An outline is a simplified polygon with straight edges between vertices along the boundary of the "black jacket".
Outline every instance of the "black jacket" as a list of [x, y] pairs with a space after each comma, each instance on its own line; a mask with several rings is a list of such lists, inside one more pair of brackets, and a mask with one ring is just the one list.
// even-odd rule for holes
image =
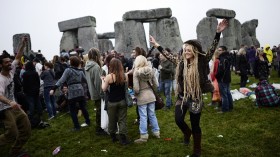
[[220, 62], [218, 67], [218, 71], [216, 75], [217, 80], [218, 82], [229, 83], [231, 82], [231, 73], [230, 69], [231, 65], [231, 58], [229, 52], [222, 52], [224, 53], [220, 54], [219, 59]]

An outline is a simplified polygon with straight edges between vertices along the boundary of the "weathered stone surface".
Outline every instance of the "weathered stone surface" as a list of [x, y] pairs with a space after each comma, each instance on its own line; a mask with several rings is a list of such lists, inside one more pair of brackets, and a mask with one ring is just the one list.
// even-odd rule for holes
[[255, 19], [248, 21], [244, 22], [241, 26], [242, 32], [242, 44], [249, 46], [254, 45], [255, 45], [259, 46], [260, 44], [257, 38], [256, 37], [256, 29], [258, 25], [258, 20], [256, 19]]
[[97, 34], [99, 40], [100, 39], [114, 39], [115, 37], [115, 32], [109, 32], [107, 33]]
[[89, 49], [93, 47], [98, 48], [98, 41], [96, 32], [95, 27], [82, 27], [84, 28], [79, 28], [78, 31], [78, 42], [79, 46], [81, 46], [85, 51], [85, 53], [88, 53]]
[[197, 34], [197, 38], [201, 43], [203, 51], [205, 51], [206, 52], [211, 45], [213, 41], [215, 35], [218, 22], [217, 18], [215, 17], [204, 17], [198, 24], [196, 30]]
[[126, 12], [123, 16], [123, 20], [133, 20], [145, 22], [144, 21], [150, 22], [149, 21], [154, 19], [169, 18], [172, 16], [172, 12], [170, 8], [157, 8], [159, 9], [143, 10], [137, 10]]
[[235, 48], [235, 49], [240, 47], [242, 41], [241, 32], [241, 25], [239, 21], [235, 19], [230, 19], [228, 20], [229, 24], [229, 27], [222, 32], [223, 36], [223, 45], [227, 47], [229, 51]]
[[107, 39], [98, 39], [98, 49], [99, 49], [101, 53], [108, 51], [110, 51], [114, 49], [113, 45], [111, 40]]
[[128, 20], [130, 21], [123, 21], [117, 22], [114, 24], [115, 34], [115, 50], [120, 53], [124, 53], [126, 57], [129, 57], [132, 50], [133, 49], [137, 46], [142, 48], [147, 51], [147, 45], [144, 27], [143, 24], [143, 23], [132, 20]]
[[[164, 47], [165, 48], [169, 48], [174, 52], [178, 52], [181, 48], [183, 43], [181, 37], [178, 23], [176, 18], [174, 17], [170, 18], [159, 19], [156, 23], [156, 32], [151, 32], [152, 30], [151, 30], [150, 31], [150, 34], [154, 36], [158, 43]], [[153, 26], [150, 27], [150, 29], [151, 29], [151, 27], [155, 27]]]
[[242, 29], [244, 34], [241, 35], [245, 36], [247, 35], [252, 36], [256, 36], [256, 29], [258, 25], [258, 20], [256, 19], [255, 19], [248, 21], [244, 22], [241, 26]]
[[208, 10], [206, 14], [208, 18], [209, 17], [224, 18], [233, 18], [237, 15], [236, 14], [234, 10], [223, 9], [219, 8], [215, 8]]
[[255, 45], [258, 49], [260, 46], [260, 44], [257, 38], [253, 36], [251, 37], [252, 39], [253, 45]]
[[248, 35], [243, 37], [242, 38], [242, 44], [249, 46], [253, 45], [253, 43], [252, 38]]
[[223, 37], [221, 40], [223, 44], [223, 46], [226, 46], [228, 50], [229, 51], [234, 49], [232, 48], [236, 48], [236, 40], [235, 36], [229, 36], [227, 37]]
[[24, 50], [24, 55], [28, 56], [30, 55], [31, 45], [31, 39], [30, 34], [26, 33], [20, 33], [22, 34], [17, 34], [13, 35], [13, 53], [17, 53], [17, 52], [19, 48], [20, 47], [18, 47], [23, 37], [26, 36], [28, 37], [28, 43]]
[[78, 45], [77, 32], [78, 31], [68, 31], [64, 32], [60, 42], [60, 53], [63, 48], [65, 50], [68, 51], [75, 48], [76, 45]]
[[58, 25], [60, 32], [64, 32], [68, 30], [79, 29], [77, 28], [86, 27], [96, 27], [96, 21], [95, 17], [91, 16], [84, 16], [86, 17], [75, 18], [77, 19], [72, 19], [64, 21], [58, 23]]
[[241, 27], [241, 23], [236, 19], [234, 19], [234, 26], [236, 34], [235, 32], [235, 38], [236, 46], [234, 47], [233, 45], [233, 49], [236, 48], [234, 49], [240, 48], [240, 47], [242, 43], [242, 38], [241, 34], [242, 30]]

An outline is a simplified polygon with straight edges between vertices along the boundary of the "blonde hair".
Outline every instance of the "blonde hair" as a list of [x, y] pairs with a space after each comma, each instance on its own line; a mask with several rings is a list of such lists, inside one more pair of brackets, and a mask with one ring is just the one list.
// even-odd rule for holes
[[136, 70], [137, 69], [148, 66], [148, 64], [147, 60], [144, 56], [140, 55], [138, 56], [137, 56], [134, 62], [134, 66]]
[[[186, 58], [183, 50], [183, 60], [184, 64], [183, 71], [183, 94], [183, 99], [182, 103], [185, 101], [190, 98], [191, 99], [195, 101], [202, 101], [202, 94], [200, 86], [199, 78], [198, 65], [198, 56], [200, 53], [194, 46], [189, 44], [185, 44], [186, 46], [190, 46], [191, 48], [192, 54], [193, 52], [194, 58], [192, 62], [191, 62], [187, 59]], [[176, 77], [178, 83], [179, 69], [179, 65], [181, 64], [178, 64], [176, 72]]]
[[237, 54], [238, 55], [246, 55], [246, 53], [245, 48], [240, 48]]

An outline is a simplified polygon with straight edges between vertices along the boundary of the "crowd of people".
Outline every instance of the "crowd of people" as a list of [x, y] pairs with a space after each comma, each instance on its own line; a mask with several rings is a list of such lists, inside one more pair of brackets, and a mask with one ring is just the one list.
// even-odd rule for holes
[[[150, 35], [150, 42], [153, 47], [148, 53], [142, 48], [136, 46], [128, 60], [124, 55], [114, 50], [102, 54], [97, 48], [92, 48], [83, 56], [83, 49], [78, 47], [72, 52], [61, 51], [60, 55], [54, 56], [52, 61], [46, 61], [40, 53], [33, 58], [22, 57], [24, 48], [27, 42], [26, 37], [22, 39], [16, 56], [12, 57], [6, 52], [0, 56], [1, 73], [0, 78], [0, 117], [6, 129], [5, 133], [0, 136], [0, 144], [13, 143], [10, 153], [13, 157], [22, 153], [22, 147], [31, 135], [31, 128], [46, 127], [50, 125], [41, 118], [45, 107], [48, 114], [48, 120], [55, 118], [58, 112], [69, 112], [73, 123], [72, 131], [77, 131], [92, 124], [87, 107], [87, 101], [92, 100], [96, 111], [95, 135], [110, 135], [112, 142], [120, 141], [123, 146], [132, 143], [128, 138], [127, 119], [127, 108], [126, 95], [128, 88], [136, 106], [137, 117], [135, 121], [139, 126], [140, 139], [135, 139], [134, 143], [143, 143], [148, 141], [149, 137], [148, 125], [151, 126], [152, 135], [156, 138], [160, 138], [160, 129], [155, 110], [155, 104], [156, 98], [152, 90], [162, 91], [166, 101], [163, 110], [169, 111], [174, 104], [175, 108], [175, 121], [184, 136], [183, 143], [188, 146], [193, 136], [193, 157], [201, 156], [201, 140], [202, 132], [200, 126], [200, 120], [203, 103], [203, 93], [212, 93], [213, 102], [219, 102], [220, 109], [219, 113], [225, 113], [233, 110], [233, 100], [230, 92], [231, 72], [233, 70], [240, 75], [240, 87], [245, 87], [248, 80], [248, 75], [253, 75], [260, 80], [259, 86], [263, 87], [256, 88], [257, 102], [258, 106], [265, 106], [269, 102], [271, 106], [280, 104], [279, 98], [273, 87], [267, 88], [270, 75], [271, 67], [276, 68], [280, 78], [280, 45], [270, 50], [270, 46], [265, 46], [264, 49], [260, 48], [241, 46], [238, 52], [229, 52], [225, 46], [218, 46], [221, 32], [227, 28], [228, 20], [222, 20], [218, 25], [214, 39], [208, 51], [204, 52], [199, 41], [195, 40], [189, 40], [183, 43], [181, 51], [177, 53], [172, 51], [168, 48], [164, 48]], [[101, 127], [102, 102], [106, 103], [105, 108], [108, 119], [108, 128]], [[80, 124], [77, 115], [79, 109], [84, 117], [84, 123]], [[186, 124], [185, 117], [189, 110], [191, 127]], [[176, 98], [175, 103], [171, 100], [173, 91]], [[152, 53], [153, 49], [157, 49], [157, 53]], [[275, 59], [279, 65], [274, 66]], [[269, 95], [264, 90], [271, 91]]]

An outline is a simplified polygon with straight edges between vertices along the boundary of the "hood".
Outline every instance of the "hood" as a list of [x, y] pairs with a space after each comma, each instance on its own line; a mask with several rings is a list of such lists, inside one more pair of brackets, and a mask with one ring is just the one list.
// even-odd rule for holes
[[144, 81], [147, 81], [151, 79], [152, 78], [152, 74], [153, 74], [152, 68], [148, 67], [144, 67], [137, 70], [137, 71], [139, 74], [139, 78]]
[[[265, 53], [269, 52], [270, 50], [272, 53], [271, 48], [269, 44], [265, 44], [264, 49], [263, 49]], [[266, 48], [267, 48], [269, 47], [269, 49], [267, 51]]]
[[97, 65], [97, 66], [99, 65], [95, 62], [90, 60], [90, 61], [87, 62], [85, 66], [85, 71], [90, 71], [88, 70], [95, 66]]
[[265, 44], [264, 49], [264, 51], [267, 47], [271, 47], [270, 46], [269, 44]]
[[80, 71], [84, 71], [83, 70], [75, 67], [72, 67], [67, 69], [71, 70], [72, 73], [70, 74], [79, 75], [80, 75]]

